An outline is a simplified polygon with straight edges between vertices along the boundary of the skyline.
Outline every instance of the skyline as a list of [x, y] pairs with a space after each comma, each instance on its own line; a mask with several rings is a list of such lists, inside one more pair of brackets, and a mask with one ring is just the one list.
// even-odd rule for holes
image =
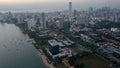
[[119, 68], [120, 66], [120, 4], [120, 0], [0, 0], [0, 68]]
[[48, 0], [50, 1], [46, 0], [0, 0], [0, 4], [19, 4], [23, 3], [21, 4], [25, 3], [29, 4], [30, 3], [45, 3], [56, 2], [54, 3], [61, 2], [71, 2], [69, 1], [74, 2], [109, 2], [107, 3], [113, 2], [111, 3], [117, 2], [115, 3], [120, 2], [119, 0], [113, 0], [115, 1], [111, 0]]
[[73, 8], [79, 10], [85, 10], [89, 8], [90, 7], [97, 8], [107, 6], [107, 7], [118, 8], [120, 7], [119, 2], [120, 4], [120, 1], [118, 0], [113, 0], [115, 1], [111, 0], [99, 0], [101, 1], [97, 0], [75, 0], [77, 1], [73, 0], [49, 0], [51, 1], [43, 0], [0, 0], [0, 11], [28, 11], [26, 10], [31, 11], [54, 11], [67, 10], [68, 8], [68, 2], [73, 2]]

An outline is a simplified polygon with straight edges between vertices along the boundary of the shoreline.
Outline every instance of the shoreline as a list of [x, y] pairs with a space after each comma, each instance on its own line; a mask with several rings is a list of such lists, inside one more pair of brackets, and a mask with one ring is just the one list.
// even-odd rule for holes
[[[38, 51], [38, 55], [42, 61], [46, 66], [48, 68], [55, 68], [51, 63], [50, 65], [46, 59], [48, 57], [46, 57], [41, 49], [35, 49]], [[29, 34], [24, 34], [26, 38], [26, 40], [30, 39], [31, 38], [27, 35]], [[34, 46], [33, 43], [32, 45]]]
[[43, 54], [43, 53], [41, 49], [37, 49], [39, 53], [38, 54], [38, 55], [42, 60], [45, 65], [49, 68], [55, 68], [51, 63], [50, 65], [46, 59], [48, 58]]

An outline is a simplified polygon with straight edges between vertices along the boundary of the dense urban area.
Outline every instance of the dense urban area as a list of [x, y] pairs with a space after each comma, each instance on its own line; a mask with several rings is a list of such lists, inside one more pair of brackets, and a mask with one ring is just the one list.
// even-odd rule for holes
[[[85, 11], [79, 11], [72, 8], [72, 2], [69, 2], [69, 10], [50, 12], [34, 13], [30, 12], [18, 13], [8, 12], [4, 13], [0, 13], [0, 22], [3, 23], [14, 24], [20, 28], [22, 32], [30, 37], [31, 38], [27, 41], [31, 43], [35, 46], [35, 48], [40, 52], [41, 58], [48, 64], [48, 68], [51, 65], [56, 68], [120, 68], [120, 9], [107, 7], [96, 8], [92, 8], [92, 7]], [[43, 59], [42, 57], [43, 55]]]

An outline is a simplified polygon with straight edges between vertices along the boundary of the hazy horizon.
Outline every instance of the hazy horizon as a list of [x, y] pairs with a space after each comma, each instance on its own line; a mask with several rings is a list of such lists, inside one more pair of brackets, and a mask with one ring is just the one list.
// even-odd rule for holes
[[120, 0], [99, 0], [101, 1], [97, 0], [48, 0], [50, 1], [44, 0], [0, 0], [0, 11], [35, 11], [39, 12], [40, 10], [40, 12], [45, 11], [54, 11], [67, 10], [68, 8], [68, 2], [71, 2], [69, 1], [73, 2], [73, 9], [81, 10], [85, 10], [89, 8], [90, 7], [95, 7], [93, 8], [101, 7], [105, 6], [115, 8], [120, 8], [120, 4], [119, 6]]

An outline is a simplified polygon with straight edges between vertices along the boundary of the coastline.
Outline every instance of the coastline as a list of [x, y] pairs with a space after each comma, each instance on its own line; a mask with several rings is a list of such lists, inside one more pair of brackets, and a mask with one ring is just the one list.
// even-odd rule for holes
[[[48, 57], [46, 57], [41, 49], [37, 49], [38, 53], [38, 55], [42, 60], [42, 62], [47, 66], [45, 67], [51, 68], [55, 68], [51, 63], [50, 65], [46, 59]], [[27, 35], [29, 34], [24, 34], [26, 38], [26, 40], [30, 39], [31, 38]]]
[[39, 53], [38, 54], [42, 60], [45, 65], [49, 68], [55, 68], [51, 63], [50, 65], [46, 59], [47, 58], [44, 54], [41, 49], [38, 49]]

